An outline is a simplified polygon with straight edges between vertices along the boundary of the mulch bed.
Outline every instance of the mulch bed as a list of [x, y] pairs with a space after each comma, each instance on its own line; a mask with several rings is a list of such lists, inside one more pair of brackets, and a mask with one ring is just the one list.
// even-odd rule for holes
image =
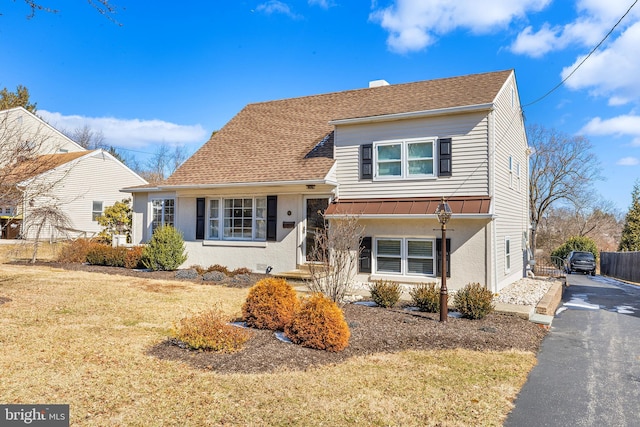
[[[405, 350], [433, 350], [461, 348], [480, 351], [513, 349], [537, 352], [547, 330], [519, 317], [492, 313], [480, 321], [460, 318], [449, 318], [447, 323], [439, 323], [439, 314], [412, 311], [401, 308], [387, 309], [348, 303], [343, 309], [351, 332], [349, 345], [344, 351], [336, 353], [306, 348], [278, 340], [273, 331], [254, 330], [254, 335], [240, 352], [223, 354], [183, 349], [173, 340], [168, 339], [150, 348], [147, 354], [163, 359], [183, 361], [197, 368], [213, 370], [222, 373], [260, 373], [277, 371], [282, 369], [303, 370], [322, 365], [339, 363], [353, 357], [384, 352], [390, 353]], [[80, 264], [45, 263], [51, 267], [131, 276], [163, 280], [179, 280], [216, 285], [248, 287], [264, 276], [258, 274], [239, 280], [228, 278], [221, 282], [203, 282], [202, 278], [192, 279], [176, 279], [176, 272], [149, 272]]]

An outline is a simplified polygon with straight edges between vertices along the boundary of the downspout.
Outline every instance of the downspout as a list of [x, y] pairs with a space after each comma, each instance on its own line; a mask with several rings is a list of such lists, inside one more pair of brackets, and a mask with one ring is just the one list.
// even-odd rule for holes
[[491, 227], [492, 237], [491, 235], [492, 242], [491, 255], [493, 263], [492, 274], [492, 293], [498, 293], [497, 285], [498, 281], [497, 274], [498, 270], [497, 251], [497, 238], [496, 225], [497, 217], [495, 212], [497, 201], [495, 186], [496, 152], [497, 148], [495, 138], [495, 110], [492, 110], [489, 114], [489, 123], [490, 157], [489, 165], [490, 169], [490, 194], [493, 201], [491, 207], [492, 213]]

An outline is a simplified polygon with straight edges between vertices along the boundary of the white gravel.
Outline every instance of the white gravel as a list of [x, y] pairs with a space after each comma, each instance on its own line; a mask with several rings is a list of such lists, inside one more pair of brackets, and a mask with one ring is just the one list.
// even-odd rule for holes
[[557, 279], [548, 279], [538, 278], [534, 279], [530, 278], [523, 278], [504, 288], [494, 297], [494, 301], [497, 302], [520, 305], [536, 305], [548, 291], [549, 289]]

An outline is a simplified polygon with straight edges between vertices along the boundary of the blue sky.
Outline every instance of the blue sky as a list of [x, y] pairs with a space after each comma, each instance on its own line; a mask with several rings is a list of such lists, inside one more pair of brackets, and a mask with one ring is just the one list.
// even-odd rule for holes
[[192, 153], [248, 103], [368, 87], [370, 80], [385, 79], [391, 84], [514, 68], [527, 124], [538, 124], [574, 135], [585, 135], [593, 144], [606, 180], [596, 184], [597, 192], [623, 213], [629, 208], [633, 183], [640, 175], [640, 6], [635, 6], [602, 45], [558, 90], [528, 106], [561, 82], [604, 37], [635, 2], [631, 0], [483, 0], [392, 0], [353, 1], [349, 0], [153, 1], [111, 0], [118, 7], [115, 25], [83, 0], [41, 0], [43, 4], [60, 11], [54, 14], [39, 12], [29, 20], [30, 8], [21, 0], [0, 5], [0, 86], [14, 90], [18, 84], [28, 87], [41, 115], [55, 126], [72, 130], [85, 124], [103, 132], [107, 143], [141, 156], [153, 152], [157, 144], [184, 145]]

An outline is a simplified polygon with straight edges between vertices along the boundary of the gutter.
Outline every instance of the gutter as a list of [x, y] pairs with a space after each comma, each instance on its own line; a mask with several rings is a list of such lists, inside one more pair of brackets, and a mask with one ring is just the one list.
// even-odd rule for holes
[[338, 119], [329, 121], [329, 125], [338, 125], [357, 124], [379, 122], [392, 121], [404, 119], [413, 119], [427, 117], [475, 112], [484, 111], [492, 111], [494, 107], [493, 101], [492, 103], [478, 104], [465, 106], [461, 106], [429, 110], [381, 115], [356, 118]]
[[195, 184], [173, 185], [159, 185], [155, 187], [137, 188], [124, 189], [120, 191], [129, 193], [140, 192], [169, 191], [174, 190], [203, 189], [239, 188], [249, 188], [254, 187], [277, 186], [304, 185], [328, 185], [336, 187], [339, 186], [337, 182], [330, 180], [297, 180], [295, 181], [280, 181], [258, 182], [231, 183], [213, 184]]
[[[437, 216], [434, 214], [409, 214], [405, 215], [393, 214], [359, 214], [356, 213], [352, 214], [337, 214], [325, 215], [326, 218], [348, 218], [355, 217], [359, 219], [429, 219], [433, 219], [437, 220]], [[495, 214], [455, 214], [455, 219], [485, 219], [492, 220], [496, 218]]]

